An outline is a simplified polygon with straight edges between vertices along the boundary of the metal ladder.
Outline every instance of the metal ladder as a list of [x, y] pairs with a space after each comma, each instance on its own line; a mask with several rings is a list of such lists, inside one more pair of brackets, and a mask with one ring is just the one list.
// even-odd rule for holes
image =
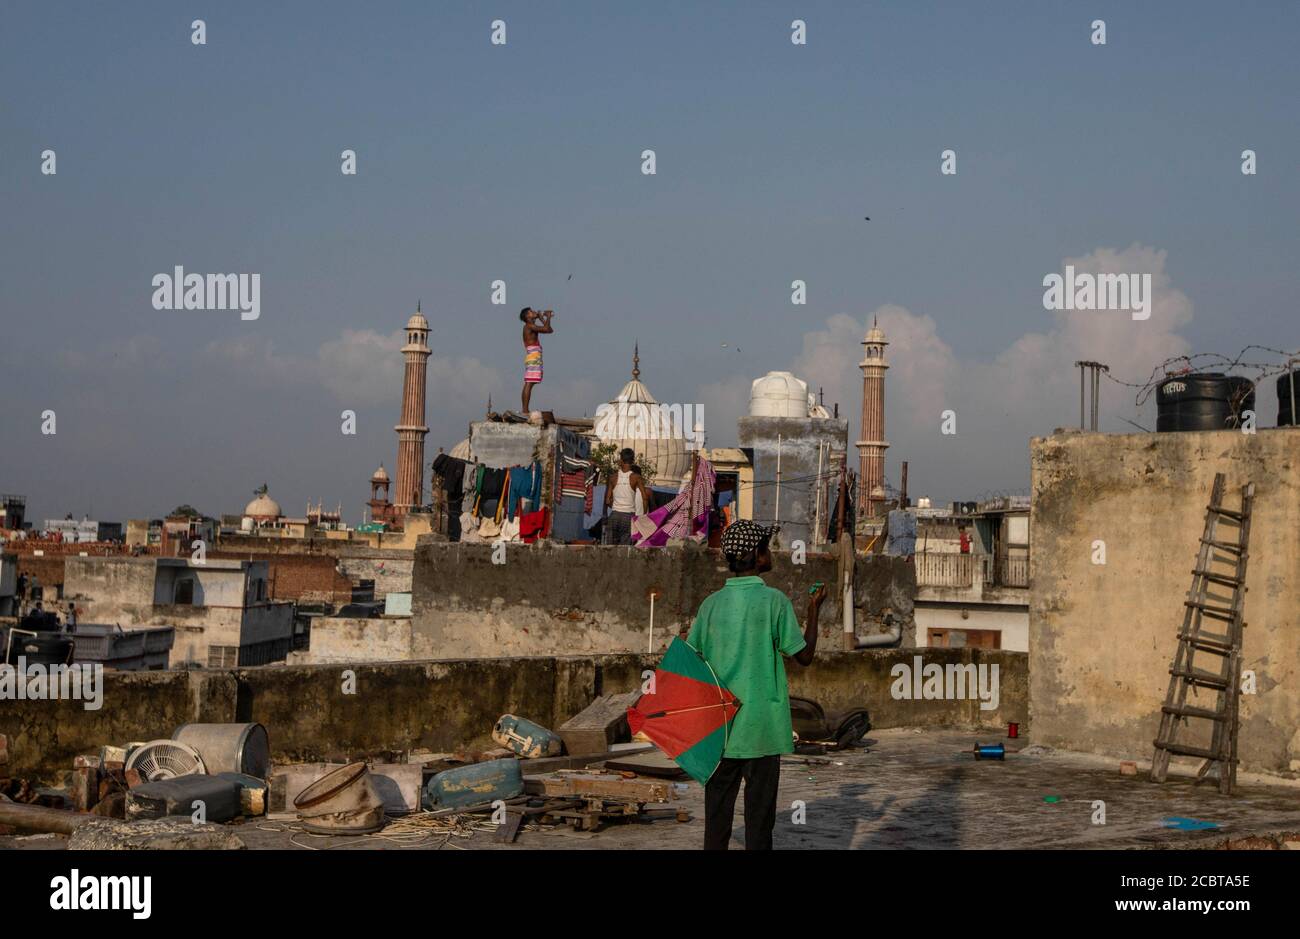
[[[1246, 624], [1242, 619], [1254, 483], [1242, 485], [1240, 510], [1230, 510], [1223, 505], [1225, 476], [1219, 472], [1214, 481], [1196, 561], [1177, 648], [1169, 673], [1171, 677], [1164, 703], [1150, 777], [1158, 783], [1166, 779], [1171, 754], [1205, 759], [1196, 776], [1200, 781], [1217, 762], [1220, 793], [1230, 794], [1236, 782], [1240, 684], [1243, 630]], [[1193, 719], [1212, 722], [1211, 742], [1208, 748], [1178, 742], [1178, 731]], [[1188, 691], [1195, 697], [1198, 687], [1214, 691], [1214, 708], [1187, 705]], [[1215, 658], [1218, 668], [1196, 668], [1193, 657], [1199, 652]], [[1236, 541], [1226, 540], [1218, 527], [1225, 520], [1236, 524]], [[1202, 632], [1207, 618], [1217, 633]], [[1230, 599], [1214, 593], [1229, 593]]]

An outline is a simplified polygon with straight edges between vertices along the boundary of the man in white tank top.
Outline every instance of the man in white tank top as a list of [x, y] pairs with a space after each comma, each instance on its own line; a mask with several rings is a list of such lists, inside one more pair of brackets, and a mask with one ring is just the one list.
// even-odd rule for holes
[[604, 527], [604, 543], [612, 545], [631, 545], [631, 524], [636, 508], [636, 494], [641, 494], [644, 512], [648, 512], [654, 507], [652, 497], [638, 469], [634, 464], [635, 454], [629, 447], [620, 452], [620, 466], [606, 481], [605, 506], [607, 517]]

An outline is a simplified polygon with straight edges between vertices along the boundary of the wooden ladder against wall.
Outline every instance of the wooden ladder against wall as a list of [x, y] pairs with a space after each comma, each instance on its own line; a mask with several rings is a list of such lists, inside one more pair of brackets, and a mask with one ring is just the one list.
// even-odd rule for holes
[[[1240, 508], [1232, 511], [1223, 505], [1225, 478], [1220, 472], [1214, 481], [1182, 623], [1159, 728], [1151, 772], [1152, 781], [1165, 781], [1171, 754], [1204, 758], [1196, 777], [1201, 780], [1217, 762], [1220, 793], [1230, 794], [1236, 782], [1239, 705], [1243, 630], [1246, 624], [1242, 621], [1254, 483], [1242, 486]], [[1211, 722], [1211, 741], [1208, 748], [1178, 742], [1179, 729], [1187, 727], [1192, 719]], [[1215, 696], [1213, 708], [1187, 704], [1189, 690], [1194, 699], [1201, 688], [1210, 690]], [[1212, 657], [1207, 668], [1196, 668], [1196, 653]], [[1235, 526], [1236, 540], [1228, 539], [1234, 529], [1222, 530], [1220, 526], [1225, 521]]]

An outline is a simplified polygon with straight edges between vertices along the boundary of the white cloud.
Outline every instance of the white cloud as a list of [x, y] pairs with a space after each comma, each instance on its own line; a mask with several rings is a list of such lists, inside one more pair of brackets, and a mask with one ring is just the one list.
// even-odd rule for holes
[[[270, 341], [254, 337], [210, 343], [201, 354], [208, 362], [254, 382], [323, 387], [342, 405], [356, 408], [399, 404], [405, 367], [400, 351], [406, 338], [403, 329], [386, 335], [372, 330], [346, 330], [337, 338], [321, 343], [314, 357], [279, 354]], [[501, 386], [500, 372], [472, 356], [434, 355], [428, 361], [427, 396], [429, 411], [478, 416], [489, 394]]]
[[[1051, 321], [1049, 328], [1021, 336], [991, 361], [960, 357], [941, 337], [934, 318], [889, 303], [862, 317], [836, 313], [820, 329], [804, 334], [802, 350], [789, 369], [815, 389], [824, 386], [827, 402], [838, 401], [849, 422], [850, 445], [859, 435], [862, 341], [872, 321], [877, 319], [889, 342], [886, 398], [887, 476], [897, 486], [900, 460], [909, 460], [911, 495], [931, 494], [939, 498], [969, 498], [993, 490], [1027, 487], [1029, 438], [1078, 422], [1078, 359], [1103, 361], [1119, 379], [1144, 382], [1158, 363], [1191, 350], [1178, 331], [1193, 319], [1190, 298], [1170, 285], [1165, 252], [1137, 244], [1124, 249], [1100, 248], [1082, 257], [1062, 260], [1082, 273], [1151, 273], [1153, 300], [1151, 319], [1137, 322], [1125, 311], [1042, 311]], [[736, 376], [701, 388], [702, 401], [718, 400], [718, 410], [709, 415], [712, 428], [746, 411], [750, 376]], [[1127, 429], [1116, 415], [1134, 418], [1134, 392], [1102, 380], [1103, 429]], [[949, 408], [957, 413], [957, 435], [940, 434], [941, 414]]]

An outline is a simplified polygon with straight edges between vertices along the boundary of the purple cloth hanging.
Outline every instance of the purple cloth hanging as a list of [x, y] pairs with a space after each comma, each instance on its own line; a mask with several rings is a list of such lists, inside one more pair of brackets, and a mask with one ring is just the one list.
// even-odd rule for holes
[[716, 472], [707, 460], [700, 459], [689, 491], [680, 492], [669, 503], [647, 514], [634, 518], [632, 524], [632, 540], [636, 547], [662, 547], [671, 539], [687, 537], [702, 540], [707, 538], [709, 518], [716, 482]]

